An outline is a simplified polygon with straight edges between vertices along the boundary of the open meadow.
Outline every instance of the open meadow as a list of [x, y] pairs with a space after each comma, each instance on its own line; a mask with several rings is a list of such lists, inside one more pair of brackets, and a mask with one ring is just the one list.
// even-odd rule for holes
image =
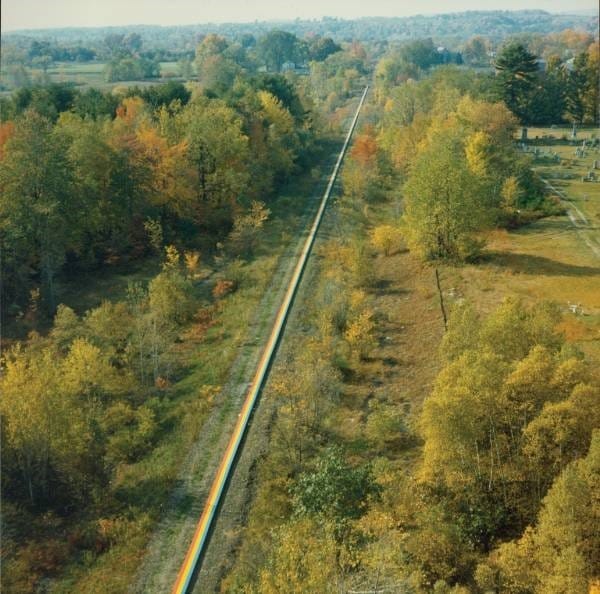
[[[95, 88], [107, 91], [117, 87], [137, 86], [142, 87], [163, 83], [169, 80], [181, 81], [185, 79], [180, 76], [176, 62], [160, 62], [160, 78], [141, 80], [129, 80], [113, 82], [107, 82], [105, 74], [106, 62], [96, 61], [89, 62], [56, 62], [49, 67], [46, 72], [48, 83], [63, 83], [72, 84], [82, 89]], [[3, 68], [0, 72], [0, 83], [7, 88], [12, 88], [10, 72]], [[40, 79], [43, 75], [43, 71], [32, 67], [30, 74], [33, 81]], [[4, 95], [9, 96], [11, 91], [3, 91]]]

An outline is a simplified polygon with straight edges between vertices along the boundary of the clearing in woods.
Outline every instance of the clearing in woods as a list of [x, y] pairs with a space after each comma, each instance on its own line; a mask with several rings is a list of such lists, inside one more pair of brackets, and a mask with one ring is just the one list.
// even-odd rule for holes
[[[481, 263], [459, 267], [444, 267], [442, 285], [449, 303], [464, 297], [487, 312], [505, 296], [513, 295], [531, 302], [547, 299], [557, 302], [564, 311], [563, 329], [568, 340], [574, 342], [593, 360], [600, 362], [600, 169], [594, 169], [594, 161], [600, 167], [600, 145], [593, 140], [600, 138], [600, 129], [578, 130], [576, 141], [570, 139], [570, 129], [529, 129], [530, 144], [528, 150], [535, 153], [533, 165], [536, 172], [549, 183], [554, 193], [564, 202], [567, 215], [545, 218], [516, 230], [496, 230], [488, 240], [485, 260]], [[594, 181], [581, 181], [593, 172]]]

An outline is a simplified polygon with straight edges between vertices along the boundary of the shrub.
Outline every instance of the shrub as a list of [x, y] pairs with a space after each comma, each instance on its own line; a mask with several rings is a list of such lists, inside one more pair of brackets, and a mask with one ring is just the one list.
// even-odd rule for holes
[[234, 281], [223, 279], [219, 279], [213, 287], [212, 294], [215, 299], [221, 299], [236, 290], [236, 284]]
[[377, 251], [382, 253], [386, 256], [389, 256], [398, 251], [402, 245], [402, 235], [400, 229], [391, 225], [380, 225], [371, 230], [370, 238], [372, 247]]
[[264, 225], [270, 214], [270, 210], [261, 202], [253, 201], [250, 209], [248, 212], [235, 216], [233, 223], [233, 229], [229, 236], [229, 245], [230, 249], [234, 254], [245, 255], [251, 255], [256, 247], [260, 233]]
[[350, 322], [344, 336], [348, 344], [353, 355], [360, 359], [365, 358], [374, 347], [375, 343], [373, 336], [374, 325], [373, 318], [373, 314], [371, 310], [365, 308], [354, 320]]

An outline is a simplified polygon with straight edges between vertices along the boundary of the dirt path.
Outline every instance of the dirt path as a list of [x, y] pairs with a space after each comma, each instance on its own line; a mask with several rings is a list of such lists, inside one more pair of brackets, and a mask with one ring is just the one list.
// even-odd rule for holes
[[554, 186], [547, 180], [540, 176], [540, 178], [547, 187], [560, 198], [567, 211], [567, 215], [575, 228], [578, 234], [596, 257], [600, 258], [600, 242], [594, 233], [593, 237], [590, 234], [595, 230], [586, 217], [576, 205], [565, 193]]

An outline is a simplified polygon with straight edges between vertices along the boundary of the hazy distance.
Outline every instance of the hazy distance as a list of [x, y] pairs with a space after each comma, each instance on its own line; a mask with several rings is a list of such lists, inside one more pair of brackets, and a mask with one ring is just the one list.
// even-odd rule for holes
[[322, 18], [328, 16], [351, 19], [367, 16], [405, 16], [477, 10], [505, 10], [542, 9], [551, 12], [573, 12], [598, 10], [595, 0], [528, 0], [525, 5], [522, 0], [458, 0], [454, 2], [443, 2], [431, 0], [422, 0], [417, 4], [400, 0], [328, 0], [290, 0], [278, 2], [274, 0], [66, 0], [1, 0], [2, 31], [46, 28], [115, 26], [136, 24], [183, 25], [202, 23], [242, 22]]

